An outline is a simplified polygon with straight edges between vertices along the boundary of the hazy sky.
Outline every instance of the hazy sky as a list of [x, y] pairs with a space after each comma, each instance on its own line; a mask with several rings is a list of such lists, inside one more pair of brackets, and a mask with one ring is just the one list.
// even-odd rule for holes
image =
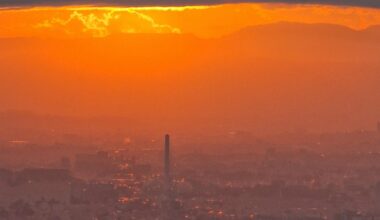
[[[267, 132], [301, 129], [321, 131], [369, 128], [380, 118], [380, 41], [380, 8], [359, 6], [376, 6], [376, 1], [342, 1], [306, 1], [310, 4], [245, 3], [207, 5], [212, 1], [192, 1], [197, 6], [147, 7], [86, 6], [79, 3], [94, 3], [94, 1], [59, 1], [62, 7], [52, 6], [50, 1], [1, 1], [2, 6], [32, 6], [38, 3], [39, 7], [7, 8], [0, 10], [0, 112], [12, 109], [62, 115], [113, 115], [146, 121], [153, 127], [160, 126], [164, 128], [185, 127], [189, 129], [204, 129], [253, 130], [259, 132]], [[171, 4], [181, 4], [185, 1], [167, 1]], [[140, 5], [150, 5], [148, 1], [138, 1]], [[155, 1], [156, 5], [168, 5], [163, 1]]]
[[279, 22], [321, 23], [342, 25], [357, 30], [364, 29], [370, 26], [380, 24], [380, 10], [376, 8], [346, 7], [339, 6], [319, 5], [259, 4], [248, 3], [244, 4], [229, 4], [208, 6], [166, 7], [94, 7], [80, 6], [46, 7], [0, 10], [0, 17], [0, 31], [0, 37], [57, 37], [61, 38], [68, 37], [104, 37], [117, 34], [138, 33], [174, 33], [191, 34], [204, 38], [214, 38], [230, 34], [246, 27]]

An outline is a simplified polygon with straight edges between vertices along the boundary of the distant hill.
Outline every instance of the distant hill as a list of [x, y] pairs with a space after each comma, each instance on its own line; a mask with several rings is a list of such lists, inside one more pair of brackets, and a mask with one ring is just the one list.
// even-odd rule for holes
[[191, 35], [175, 34], [137, 34], [112, 36], [98, 39], [0, 39], [0, 111], [11, 109], [29, 110], [42, 113], [83, 116], [94, 115], [118, 115], [144, 122], [145, 126], [160, 130], [246, 130], [261, 133], [298, 129], [319, 131], [370, 128], [380, 117], [380, 42], [377, 36], [379, 28], [374, 26], [362, 31], [356, 31], [339, 25], [319, 24], [277, 23], [246, 28], [230, 35], [217, 39], [201, 39]]
[[373, 25], [375, 26], [371, 26], [364, 30], [364, 32], [371, 34], [376, 35], [375, 37], [379, 37], [380, 35], [380, 25]]
[[360, 59], [367, 61], [379, 61], [377, 54], [380, 46], [377, 36], [373, 36], [377, 29], [376, 27], [371, 28], [361, 31], [356, 31], [346, 27], [338, 25], [326, 24], [308, 24], [283, 22], [278, 23], [248, 27], [241, 30], [226, 37], [223, 41], [226, 41], [234, 47], [239, 47], [239, 45], [244, 45], [242, 49], [248, 53], [254, 54], [255, 50], [261, 52], [255, 56], [265, 57], [277, 57], [281, 59], [285, 58], [304, 59], [313, 61], [317, 60], [336, 61], [357, 61]]

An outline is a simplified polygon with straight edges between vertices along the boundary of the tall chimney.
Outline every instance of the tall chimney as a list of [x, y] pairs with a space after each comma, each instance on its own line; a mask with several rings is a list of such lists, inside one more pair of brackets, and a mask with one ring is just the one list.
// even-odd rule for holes
[[169, 134], [166, 134], [164, 140], [164, 173], [166, 181], [170, 181], [170, 138]]
[[173, 217], [173, 212], [172, 201], [173, 203], [172, 197], [171, 186], [170, 165], [170, 137], [167, 133], [164, 137], [164, 189], [164, 193], [162, 203], [162, 219], [166, 220], [170, 220], [179, 219]]

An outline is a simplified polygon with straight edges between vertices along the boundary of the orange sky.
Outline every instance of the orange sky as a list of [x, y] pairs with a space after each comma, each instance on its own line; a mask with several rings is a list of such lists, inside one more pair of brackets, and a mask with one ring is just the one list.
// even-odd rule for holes
[[248, 26], [283, 21], [310, 23], [321, 23], [340, 24], [356, 29], [362, 29], [372, 25], [380, 24], [380, 9], [313, 5], [256, 4], [230, 4], [228, 5], [206, 6], [172, 7], [118, 8], [104, 7], [68, 7], [17, 9], [4, 9], [0, 11], [0, 37], [23, 37], [28, 36], [51, 37], [81, 37], [86, 36], [103, 37], [111, 34], [126, 33], [190, 33], [200, 37], [216, 37], [228, 34]]
[[[0, 111], [12, 109], [62, 115], [116, 115], [149, 122], [150, 126], [175, 127], [185, 127], [195, 129], [201, 126], [217, 129], [272, 131], [308, 128], [321, 131], [368, 128], [380, 117], [380, 74], [380, 26], [366, 29], [368, 26], [380, 24], [380, 9], [311, 5], [231, 4], [211, 6], [138, 8], [60, 7], [0, 10]], [[361, 31], [354, 31], [339, 25], [343, 25], [353, 29], [365, 29]], [[23, 37], [14, 39], [8, 37]]]

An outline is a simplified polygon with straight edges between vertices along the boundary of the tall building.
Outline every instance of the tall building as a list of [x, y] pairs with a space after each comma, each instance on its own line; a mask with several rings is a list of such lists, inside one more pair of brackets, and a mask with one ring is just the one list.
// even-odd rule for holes
[[168, 182], [165, 184], [170, 184], [170, 137], [167, 133], [164, 138], [164, 177], [166, 182]]
[[162, 211], [163, 211], [162, 215], [162, 219], [165, 220], [174, 220], [173, 204], [171, 179], [170, 168], [170, 137], [167, 133], [164, 137], [164, 156], [163, 160], [164, 170], [164, 185], [163, 190], [162, 207]]

